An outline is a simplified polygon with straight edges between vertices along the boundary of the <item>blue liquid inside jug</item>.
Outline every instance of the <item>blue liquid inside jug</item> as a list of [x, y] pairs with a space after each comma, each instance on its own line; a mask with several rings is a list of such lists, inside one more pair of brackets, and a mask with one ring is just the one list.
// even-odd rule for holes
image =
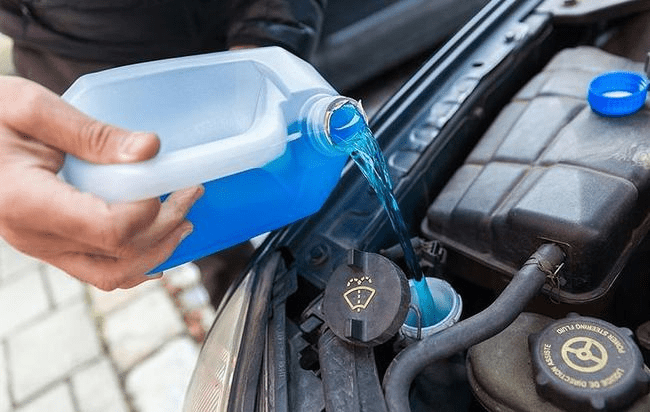
[[149, 273], [156, 273], [183, 263], [194, 260], [245, 241], [255, 236], [278, 228], [317, 212], [338, 181], [342, 169], [348, 157], [344, 152], [337, 156], [326, 156], [314, 149], [309, 139], [303, 136], [288, 143], [285, 154], [261, 168], [253, 169], [205, 183], [205, 193], [195, 204], [186, 217], [194, 224], [194, 231], [179, 245], [170, 258]]

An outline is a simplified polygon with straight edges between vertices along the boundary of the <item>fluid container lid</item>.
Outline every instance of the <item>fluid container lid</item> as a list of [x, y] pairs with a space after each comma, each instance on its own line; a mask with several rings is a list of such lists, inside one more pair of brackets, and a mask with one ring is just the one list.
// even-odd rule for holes
[[323, 312], [327, 325], [341, 339], [351, 344], [363, 346], [374, 346], [385, 342], [397, 333], [406, 316], [410, 300], [410, 293], [406, 277], [399, 267], [387, 258], [377, 254], [351, 249], [348, 253], [347, 262], [339, 266], [330, 277], [324, 294], [323, 305]]
[[607, 117], [611, 117], [624, 116], [632, 114], [639, 110], [645, 103], [649, 82], [645, 76], [633, 72], [617, 71], [605, 73], [594, 78], [589, 86], [588, 95], [588, 101], [593, 111]]
[[553, 322], [540, 332], [529, 336], [530, 348], [537, 389], [540, 396], [561, 408], [573, 411], [607, 411], [620, 410], [628, 406], [650, 390], [650, 377], [645, 370], [641, 353], [632, 339], [632, 332], [624, 328], [618, 328], [603, 320], [570, 314], [567, 318]]

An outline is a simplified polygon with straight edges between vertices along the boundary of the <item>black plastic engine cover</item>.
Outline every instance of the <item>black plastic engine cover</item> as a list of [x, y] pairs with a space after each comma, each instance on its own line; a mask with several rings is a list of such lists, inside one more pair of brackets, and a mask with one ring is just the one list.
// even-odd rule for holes
[[422, 229], [427, 237], [440, 240], [448, 246], [486, 265], [511, 275], [540, 244], [552, 241], [563, 247], [568, 259], [560, 274], [560, 300], [575, 303], [593, 300], [606, 293], [622, 269], [629, 255], [648, 231], [650, 206], [650, 110], [647, 104], [640, 112], [628, 117], [606, 118], [593, 113], [586, 102], [588, 84], [596, 75], [609, 70], [643, 71], [642, 65], [593, 48], [581, 47], [560, 52], [542, 72], [530, 81], [501, 113], [428, 210]]

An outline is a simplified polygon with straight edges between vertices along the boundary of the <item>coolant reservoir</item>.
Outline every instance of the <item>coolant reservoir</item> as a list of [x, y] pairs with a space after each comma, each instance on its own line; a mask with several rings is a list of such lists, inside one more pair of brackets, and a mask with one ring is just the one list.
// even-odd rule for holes
[[607, 117], [594, 113], [587, 100], [589, 84], [597, 74], [614, 70], [641, 71], [642, 65], [587, 46], [559, 52], [545, 69], [530, 81], [502, 111], [429, 208], [422, 229], [427, 238], [439, 241], [448, 248], [511, 277], [538, 246], [549, 240], [560, 245], [567, 255], [566, 263], [558, 274], [554, 274], [556, 287], [552, 293], [561, 301], [569, 303], [592, 302], [609, 293], [630, 256], [650, 230], [650, 149], [647, 132], [650, 127], [650, 106], [645, 102], [645, 79], [638, 86], [642, 107], [630, 116]]
[[94, 193], [109, 202], [126, 202], [161, 196], [189, 186], [204, 184], [205, 192], [186, 217], [195, 225], [192, 234], [183, 241], [171, 257], [154, 271], [166, 269], [228, 247], [311, 214], [318, 210], [337, 182], [347, 155], [335, 149], [330, 142], [328, 121], [335, 109], [351, 101], [338, 95], [312, 66], [280, 48], [264, 48], [216, 53], [137, 64], [83, 76], [66, 91], [63, 98], [92, 117], [131, 130], [157, 132], [161, 141], [161, 149], [155, 158], [140, 163], [107, 165], [92, 164], [67, 155], [62, 173], [64, 178], [82, 191]]

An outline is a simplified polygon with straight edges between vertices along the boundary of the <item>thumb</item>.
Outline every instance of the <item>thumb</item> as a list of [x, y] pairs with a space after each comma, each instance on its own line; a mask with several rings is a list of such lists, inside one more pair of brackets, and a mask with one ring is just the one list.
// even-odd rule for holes
[[93, 163], [120, 163], [142, 161], [155, 156], [160, 147], [160, 142], [155, 133], [133, 132], [103, 123], [84, 114], [47, 89], [35, 83], [20, 78], [8, 82], [8, 96], [19, 96], [5, 113], [5, 120], [10, 127], [23, 134], [77, 157]]
[[160, 146], [160, 141], [154, 133], [140, 132], [130, 132], [123, 129], [105, 124], [95, 120], [89, 119], [87, 123], [78, 131], [75, 139], [71, 139], [63, 150], [89, 162], [98, 163], [126, 163], [146, 160], [156, 155]]

